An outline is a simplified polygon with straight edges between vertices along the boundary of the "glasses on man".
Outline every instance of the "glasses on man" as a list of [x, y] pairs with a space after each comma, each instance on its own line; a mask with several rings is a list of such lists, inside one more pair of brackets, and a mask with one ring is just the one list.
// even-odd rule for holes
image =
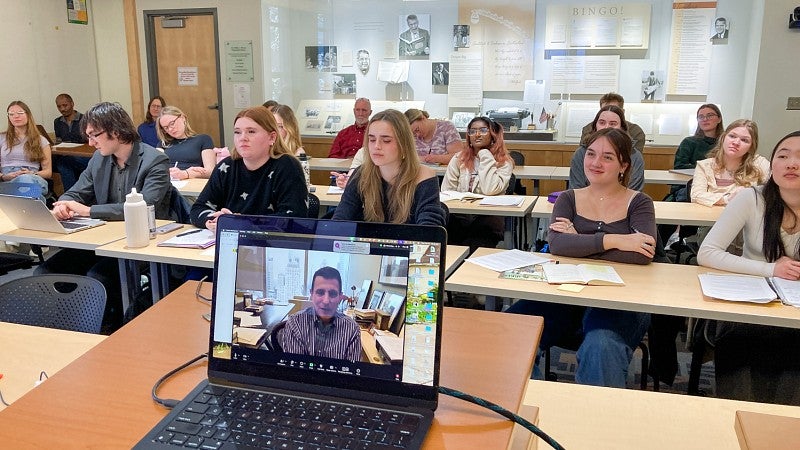
[[87, 136], [89, 140], [92, 140], [97, 141], [98, 137], [104, 133], [104, 131], [99, 131], [93, 133], [87, 132]]
[[328, 297], [335, 298], [340, 296], [340, 292], [334, 289], [324, 290], [326, 289], [317, 289], [314, 291], [314, 295], [318, 297], [322, 297], [326, 295], [327, 293]]
[[171, 129], [175, 126], [177, 122], [181, 117], [180, 115], [173, 120], [171, 121], [166, 125], [162, 125], [162, 128], [166, 130], [170, 130]]
[[6, 114], [10, 117], [22, 116], [26, 114], [24, 111], [18, 111], [20, 112], [14, 111], [10, 111]]
[[470, 128], [467, 133], [471, 136], [475, 135], [479, 133], [481, 134], [485, 134], [489, 132], [489, 128], [487, 127], [482, 127], [478, 128]]
[[718, 115], [714, 113], [711, 113], [703, 115], [698, 115], [697, 118], [698, 121], [710, 120], [715, 118], [719, 116]]

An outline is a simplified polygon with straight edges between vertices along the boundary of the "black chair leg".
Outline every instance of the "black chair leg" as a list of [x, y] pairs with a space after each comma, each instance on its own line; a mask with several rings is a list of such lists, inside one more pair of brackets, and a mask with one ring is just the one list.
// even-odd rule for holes
[[650, 356], [648, 346], [644, 342], [640, 342], [638, 346], [641, 349], [642, 355], [640, 387], [641, 390], [647, 390], [649, 369], [650, 361]]
[[[706, 349], [706, 343], [704, 334], [702, 331], [705, 327], [705, 320], [698, 320], [698, 321], [693, 331], [694, 337], [692, 347], [692, 355], [687, 392], [690, 395], [700, 395], [699, 387], [700, 375], [702, 368], [703, 360]], [[700, 330], [700, 332], [695, 332], [694, 330]]]

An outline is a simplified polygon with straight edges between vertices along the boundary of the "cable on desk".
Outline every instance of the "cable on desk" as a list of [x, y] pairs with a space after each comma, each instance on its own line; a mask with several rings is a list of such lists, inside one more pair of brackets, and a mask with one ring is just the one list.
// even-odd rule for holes
[[5, 401], [3, 397], [1, 391], [0, 393], [0, 403], [7, 407], [11, 405]]
[[157, 380], [152, 389], [151, 394], [153, 401], [163, 406], [168, 409], [174, 408], [181, 401], [174, 399], [161, 399], [157, 394], [158, 389], [165, 381], [178, 372], [186, 368], [192, 364], [207, 357], [207, 353], [203, 353], [195, 357], [189, 361], [172, 370]]
[[195, 293], [195, 298], [202, 303], [206, 304], [210, 304], [212, 301], [212, 299], [206, 297], [200, 293], [203, 283], [208, 277], [208, 275], [204, 276], [198, 281]]
[[496, 404], [460, 391], [442, 386], [439, 386], [438, 391], [443, 394], [451, 396], [483, 407], [495, 412], [504, 417], [520, 425], [530, 431], [556, 450], [566, 450], [560, 444], [535, 425], [522, 417]]

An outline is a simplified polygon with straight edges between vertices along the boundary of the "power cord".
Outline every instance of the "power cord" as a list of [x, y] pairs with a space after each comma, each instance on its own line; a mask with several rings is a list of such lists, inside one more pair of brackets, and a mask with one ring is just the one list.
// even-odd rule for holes
[[[45, 371], [41, 371], [39, 375], [39, 380], [35, 382], [35, 386], [37, 386], [42, 383], [45, 379], [49, 378], [49, 377]], [[0, 392], [0, 402], [1, 404], [7, 407], [11, 405], [3, 398], [2, 392]], [[0, 375], [0, 379], [2, 379], [3, 375], [1, 373]]]
[[163, 406], [168, 409], [174, 408], [180, 401], [175, 399], [161, 399], [157, 394], [158, 389], [165, 381], [178, 372], [186, 368], [194, 363], [208, 357], [206, 352], [195, 357], [189, 361], [172, 370], [157, 380], [152, 389], [151, 394], [153, 401]]
[[535, 425], [522, 417], [496, 404], [478, 397], [473, 396], [454, 389], [448, 388], [443, 386], [439, 386], [438, 391], [443, 394], [451, 396], [483, 407], [495, 412], [504, 417], [520, 425], [530, 431], [556, 450], [564, 450], [564, 447]]

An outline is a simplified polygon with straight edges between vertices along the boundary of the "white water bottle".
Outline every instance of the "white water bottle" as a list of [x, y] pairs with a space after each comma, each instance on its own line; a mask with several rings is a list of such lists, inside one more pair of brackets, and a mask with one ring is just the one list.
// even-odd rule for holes
[[136, 188], [132, 188], [131, 193], [126, 196], [126, 200], [124, 204], [124, 217], [126, 233], [126, 239], [127, 247], [132, 248], [146, 247], [149, 243], [148, 209], [142, 195], [136, 191]]
[[307, 187], [311, 187], [310, 172], [310, 167], [307, 154], [303, 153], [297, 156], [300, 161], [303, 170], [306, 183], [307, 183]]

